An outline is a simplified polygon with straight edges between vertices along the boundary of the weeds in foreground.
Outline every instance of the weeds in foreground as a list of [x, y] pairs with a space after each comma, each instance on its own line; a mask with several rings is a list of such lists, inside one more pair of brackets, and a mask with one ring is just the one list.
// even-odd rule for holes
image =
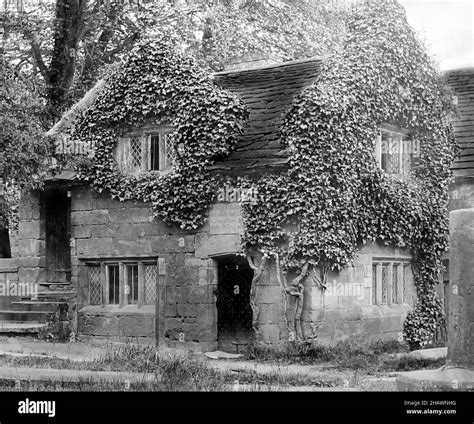
[[[110, 345], [102, 356], [94, 360], [81, 362], [49, 357], [26, 356], [22, 357], [0, 356], [0, 365], [5, 366], [101, 371], [115, 371], [156, 374], [161, 377], [154, 382], [146, 381], [124, 385], [124, 381], [100, 382], [85, 381], [63, 383], [58, 381], [36, 382], [21, 382], [20, 388], [8, 381], [0, 381], [0, 390], [53, 391], [220, 391], [235, 390], [235, 382], [241, 385], [252, 385], [277, 388], [294, 386], [321, 387], [336, 387], [339, 383], [330, 373], [325, 377], [315, 379], [305, 375], [274, 372], [258, 373], [252, 370], [246, 370], [222, 372], [213, 368], [202, 358], [186, 352], [159, 352], [152, 346], [129, 343], [122, 345]], [[327, 363], [340, 369], [354, 371], [352, 388], [365, 375], [426, 368], [436, 368], [444, 365], [444, 360], [417, 359], [406, 356], [407, 347], [397, 342], [381, 342], [366, 346], [360, 345], [353, 342], [343, 342], [331, 347], [316, 345], [294, 346], [284, 351], [263, 347], [251, 346], [246, 353], [247, 359], [273, 361], [277, 361], [284, 364], [293, 363]]]
[[[7, 366], [17, 366], [35, 368], [47, 368], [80, 370], [146, 373], [158, 374], [161, 382], [153, 383], [143, 383], [130, 387], [130, 390], [190, 391], [219, 391], [224, 389], [232, 377], [211, 368], [202, 359], [187, 353], [160, 353], [152, 346], [128, 343], [120, 346], [109, 346], [104, 355], [92, 361], [80, 362], [66, 360], [57, 358], [15, 357], [4, 356], [0, 358], [0, 364]], [[100, 383], [101, 390], [124, 390], [123, 383]], [[85, 381], [78, 383], [67, 383], [69, 387], [80, 386], [79, 390], [94, 390], [89, 388], [98, 384]], [[37, 383], [32, 383], [33, 387], [42, 387]]]
[[275, 361], [283, 363], [318, 364], [329, 363], [339, 369], [357, 370], [372, 374], [383, 372], [405, 371], [426, 368], [437, 368], [445, 364], [445, 360], [417, 359], [406, 356], [409, 350], [407, 345], [396, 340], [381, 340], [374, 343], [364, 345], [353, 341], [342, 341], [333, 346], [304, 343], [296, 343], [289, 346], [285, 349], [275, 350], [277, 349], [261, 346], [250, 346], [245, 353], [246, 360]]

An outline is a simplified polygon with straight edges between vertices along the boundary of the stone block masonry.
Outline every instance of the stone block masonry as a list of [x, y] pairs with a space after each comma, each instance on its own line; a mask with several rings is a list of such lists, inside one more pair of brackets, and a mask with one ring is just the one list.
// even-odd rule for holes
[[[77, 320], [77, 330], [84, 336], [118, 339], [137, 337], [154, 340], [156, 329], [155, 305], [102, 306], [89, 304], [89, 276], [88, 265], [92, 261], [129, 261], [164, 260], [166, 273], [160, 276], [163, 303], [160, 318], [163, 324], [162, 334], [168, 346], [213, 349], [218, 345], [217, 289], [219, 284], [218, 258], [234, 256], [241, 252], [239, 236], [235, 231], [241, 231], [238, 205], [218, 203], [210, 214], [209, 221], [195, 231], [186, 231], [168, 225], [152, 217], [150, 205], [138, 202], [121, 202], [111, 199], [107, 193], [98, 194], [85, 187], [70, 187], [71, 197], [71, 285], [77, 292]], [[370, 244], [362, 248], [356, 261], [340, 273], [331, 273], [328, 277], [329, 288], [324, 292], [319, 284], [317, 271], [305, 280], [305, 299], [301, 325], [306, 335], [317, 334], [319, 340], [335, 341], [350, 338], [362, 340], [379, 338], [398, 338], [403, 326], [404, 317], [411, 307], [411, 301], [400, 304], [373, 304], [374, 285], [373, 258], [378, 257], [385, 261], [408, 256], [403, 250]], [[256, 298], [258, 309], [257, 323], [262, 342], [277, 347], [288, 341], [289, 333], [294, 327], [295, 298], [287, 297], [288, 311], [284, 314], [284, 296], [273, 262], [257, 285]], [[30, 281], [42, 281], [45, 277], [45, 218], [42, 214], [41, 193], [31, 192], [23, 197], [20, 212], [21, 217], [19, 246], [24, 264], [15, 276]], [[413, 289], [406, 286], [407, 298]]]
[[451, 212], [450, 217], [451, 222], [450, 265], [449, 319], [448, 354], [448, 365], [460, 366], [474, 370], [474, 272], [472, 264], [472, 258], [474, 254], [474, 209], [464, 209]]
[[[134, 258], [159, 257], [164, 258], [166, 265], [166, 274], [163, 278], [165, 301], [164, 308], [165, 338], [168, 342], [185, 343], [203, 343], [207, 346], [217, 343], [216, 280], [215, 264], [210, 258], [202, 259], [196, 258], [195, 253], [196, 234], [177, 229], [152, 218], [152, 212], [149, 205], [137, 202], [118, 202], [103, 195], [94, 193], [86, 188], [79, 187], [72, 190], [71, 201], [71, 235], [74, 240], [72, 251], [73, 258], [72, 278], [77, 280], [80, 287], [89, 284], [84, 258], [104, 259], [117, 257], [126, 258]], [[79, 332], [84, 335], [111, 338], [137, 335], [135, 336], [154, 338], [155, 307], [137, 308], [131, 305], [123, 308], [116, 306], [88, 306], [87, 296], [88, 290], [77, 290], [81, 307], [79, 314]]]

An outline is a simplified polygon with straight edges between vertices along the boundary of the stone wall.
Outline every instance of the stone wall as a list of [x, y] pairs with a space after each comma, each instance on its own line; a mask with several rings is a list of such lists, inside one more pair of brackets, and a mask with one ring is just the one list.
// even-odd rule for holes
[[0, 310], [6, 310], [10, 309], [9, 306], [12, 301], [18, 301], [19, 297], [15, 291], [17, 285], [19, 281], [18, 276], [19, 263], [18, 259], [14, 258], [0, 258]]
[[[317, 340], [326, 343], [332, 343], [349, 338], [366, 342], [382, 339], [400, 339], [404, 320], [416, 300], [416, 296], [411, 267], [408, 268], [406, 302], [389, 304], [372, 304], [373, 258], [383, 258], [384, 263], [401, 258], [410, 259], [409, 253], [401, 249], [395, 249], [374, 244], [361, 247], [357, 258], [352, 265], [340, 272], [330, 272], [327, 279], [328, 289], [323, 291], [319, 283], [319, 269], [314, 270], [305, 280], [304, 305], [302, 316], [302, 326], [306, 337], [317, 336]], [[283, 315], [284, 305], [282, 289], [277, 277], [275, 265], [271, 265], [257, 287], [257, 302], [259, 306], [258, 325], [263, 342], [277, 347], [288, 341], [289, 331], [295, 332], [294, 314], [295, 310], [295, 300], [292, 296], [287, 297], [287, 316]], [[287, 275], [288, 282], [295, 276]]]
[[[99, 259], [116, 258], [164, 259], [166, 272], [158, 278], [164, 301], [160, 317], [164, 326], [161, 332], [168, 346], [211, 350], [217, 347], [218, 332], [217, 326], [216, 290], [218, 285], [217, 262], [219, 257], [236, 254], [240, 251], [239, 235], [242, 231], [239, 203], [218, 203], [212, 207], [208, 221], [195, 232], [184, 231], [153, 219], [149, 205], [135, 202], [121, 202], [112, 200], [107, 193], [100, 194], [83, 187], [71, 187], [71, 284], [77, 291], [77, 324], [79, 335], [107, 338], [135, 337], [152, 340], [156, 334], [155, 309], [153, 305], [101, 306], [89, 305], [88, 262]], [[306, 335], [316, 334], [321, 341], [338, 341], [349, 337], [362, 340], [399, 337], [406, 314], [413, 302], [388, 305], [372, 305], [372, 261], [373, 257], [393, 258], [408, 257], [407, 252], [376, 245], [369, 245], [362, 248], [355, 263], [340, 273], [330, 273], [328, 283], [345, 287], [348, 293], [336, 294], [322, 291], [317, 282], [317, 272], [305, 280], [305, 302], [302, 322]], [[256, 297], [259, 307], [258, 326], [263, 342], [277, 346], [288, 340], [288, 330], [293, 328], [294, 298], [288, 298], [289, 311], [286, 317], [283, 312], [283, 292], [277, 277], [275, 267], [272, 263], [258, 284]], [[25, 265], [17, 272], [27, 279], [38, 281], [44, 278], [44, 219], [41, 215], [40, 194], [30, 193], [22, 198], [20, 232], [20, 247]], [[356, 295], [350, 292], [351, 287], [360, 290]], [[415, 290], [410, 287], [410, 300]]]
[[470, 177], [457, 177], [450, 187], [449, 196], [449, 211], [457, 210], [461, 209], [474, 208], [474, 178]]
[[353, 263], [339, 273], [335, 272], [329, 273], [327, 280], [328, 289], [323, 292], [314, 279], [309, 278], [306, 282], [306, 302], [303, 317], [307, 333], [311, 335], [311, 327], [317, 327], [316, 333], [320, 341], [337, 341], [349, 338], [362, 341], [372, 341], [380, 339], [397, 339], [401, 337], [404, 319], [416, 300], [416, 296], [411, 267], [407, 266], [407, 280], [405, 301], [399, 303], [379, 304], [373, 302], [373, 260], [388, 262], [399, 259], [409, 259], [410, 255], [407, 251], [374, 244], [368, 244], [360, 249], [357, 257]]
[[113, 201], [107, 194], [99, 194], [83, 188], [77, 188], [72, 191], [71, 202], [71, 236], [74, 240], [72, 250], [72, 282], [78, 287], [79, 317], [79, 334], [113, 338], [132, 336], [155, 338], [155, 309], [153, 305], [138, 307], [131, 305], [125, 307], [109, 306], [104, 307], [87, 305], [88, 293], [86, 259], [119, 257], [124, 258], [164, 258], [166, 266], [166, 275], [162, 277], [165, 288], [164, 335], [169, 345], [176, 347], [182, 346], [191, 347], [197, 343], [202, 348], [212, 349], [217, 340], [215, 301], [214, 289], [217, 284], [215, 266], [212, 260], [195, 257], [196, 243], [203, 237], [167, 225], [151, 218], [152, 214], [149, 205], [141, 203]]
[[451, 275], [449, 299], [450, 318], [449, 323], [448, 352], [447, 365], [456, 366], [474, 369], [474, 272], [472, 264], [472, 257], [474, 253], [474, 208], [450, 212], [450, 271]]
[[18, 257], [22, 260], [18, 270], [18, 278], [22, 283], [35, 284], [45, 282], [45, 229], [42, 205], [42, 199], [41, 192], [36, 191], [23, 192], [20, 199], [19, 210], [18, 253]]

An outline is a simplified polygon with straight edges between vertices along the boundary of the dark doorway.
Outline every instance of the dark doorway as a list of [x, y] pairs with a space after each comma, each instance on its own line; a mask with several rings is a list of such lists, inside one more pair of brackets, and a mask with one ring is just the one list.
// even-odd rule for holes
[[236, 353], [244, 349], [253, 338], [252, 319], [252, 310], [250, 304], [250, 291], [253, 272], [244, 258], [234, 256], [218, 259], [218, 286], [217, 299], [218, 321], [218, 340], [219, 350]]
[[11, 252], [10, 243], [9, 232], [8, 228], [2, 228], [0, 223], [0, 258], [11, 258]]
[[46, 256], [46, 261], [47, 283], [66, 284], [70, 283], [71, 263], [70, 238], [70, 199], [67, 195], [67, 191], [58, 189], [47, 189], [44, 194]]

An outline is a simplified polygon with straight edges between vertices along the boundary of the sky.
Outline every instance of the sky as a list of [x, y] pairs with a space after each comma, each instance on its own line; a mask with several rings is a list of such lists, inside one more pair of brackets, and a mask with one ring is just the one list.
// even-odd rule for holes
[[401, 4], [405, 6], [409, 23], [415, 28], [425, 42], [429, 51], [442, 70], [455, 69], [470, 67], [474, 67], [474, 32], [473, 28], [474, 22], [474, 0], [399, 0]]

